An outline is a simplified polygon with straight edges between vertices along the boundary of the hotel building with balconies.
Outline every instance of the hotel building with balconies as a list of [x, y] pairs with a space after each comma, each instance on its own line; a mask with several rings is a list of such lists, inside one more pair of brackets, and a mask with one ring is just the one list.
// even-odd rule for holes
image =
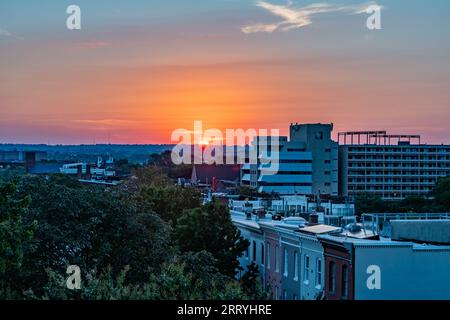
[[370, 194], [378, 196], [385, 200], [399, 200], [411, 196], [423, 196], [429, 193], [435, 186], [439, 178], [450, 176], [450, 145], [433, 145], [421, 144], [420, 136], [414, 135], [388, 135], [384, 130], [374, 132], [345, 132], [339, 134], [339, 162], [339, 195], [344, 196], [355, 196], [359, 194]]

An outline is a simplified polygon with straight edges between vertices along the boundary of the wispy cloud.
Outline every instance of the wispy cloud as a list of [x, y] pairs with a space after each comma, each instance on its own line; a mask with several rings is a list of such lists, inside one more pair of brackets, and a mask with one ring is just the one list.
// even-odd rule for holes
[[0, 27], [0, 38], [4, 37], [16, 39], [23, 40], [23, 38], [16, 35], [5, 29]]
[[286, 5], [277, 5], [262, 1], [257, 1], [255, 5], [283, 19], [282, 21], [275, 23], [259, 23], [245, 26], [241, 28], [241, 31], [247, 34], [259, 32], [290, 31], [289, 30], [305, 27], [312, 24], [312, 16], [319, 14], [337, 12], [349, 14], [358, 14], [365, 13], [367, 8], [376, 3], [372, 2], [363, 4], [349, 5], [341, 5], [341, 6], [322, 3], [316, 3], [303, 7], [295, 7], [292, 1], [288, 1]]
[[0, 28], [0, 36], [12, 37], [13, 35], [7, 30]]

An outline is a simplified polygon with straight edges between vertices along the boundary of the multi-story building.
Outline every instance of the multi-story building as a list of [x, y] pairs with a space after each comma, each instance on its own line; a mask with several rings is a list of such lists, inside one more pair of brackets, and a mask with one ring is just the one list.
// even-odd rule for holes
[[386, 131], [377, 131], [375, 132], [345, 132], [339, 134], [339, 143], [344, 142], [339, 147], [339, 193], [343, 196], [355, 196], [359, 194], [370, 194], [379, 196], [386, 200], [395, 200], [402, 199], [408, 196], [423, 196], [431, 191], [440, 177], [450, 176], [450, 145], [426, 145], [420, 143], [420, 136], [414, 135], [388, 135]]
[[308, 226], [305, 220], [298, 217], [285, 219], [281, 221], [276, 221], [269, 218], [247, 219], [244, 213], [232, 210], [232, 221], [239, 229], [243, 237], [249, 241], [250, 245], [245, 253], [239, 260], [244, 271], [249, 264], [253, 262], [259, 267], [262, 283], [265, 289], [271, 289], [273, 300], [312, 300], [321, 298], [323, 294], [324, 282], [324, 258], [323, 249], [317, 235], [340, 231], [338, 227], [319, 225]]
[[[241, 184], [255, 188], [262, 193], [295, 194], [312, 194], [312, 153], [307, 151], [302, 143], [291, 142], [287, 141], [287, 137], [280, 137], [279, 142], [278, 159], [270, 155], [272, 161], [277, 163], [278, 170], [276, 174], [267, 171], [268, 165], [264, 164], [264, 159], [269, 161], [268, 155], [260, 150], [261, 143], [270, 143], [270, 137], [257, 137], [251, 147], [256, 149], [257, 159], [257, 163], [251, 163], [250, 161], [242, 166], [242, 171]], [[268, 150], [272, 149], [270, 145], [266, 149]]]
[[338, 144], [331, 139], [332, 124], [292, 124], [290, 128], [290, 140], [285, 137], [279, 137], [279, 151], [277, 160], [269, 159], [273, 161], [278, 161], [278, 172], [267, 174], [267, 167], [262, 162], [267, 154], [261, 153], [259, 147], [262, 142], [268, 144], [267, 149], [270, 150], [269, 137], [257, 137], [251, 147], [255, 149], [258, 157], [256, 163], [247, 162], [242, 167], [241, 184], [256, 188], [259, 192], [272, 193], [277, 193], [281, 195], [293, 195], [297, 194], [306, 195], [338, 195]]
[[30, 173], [37, 163], [39, 163], [47, 159], [47, 153], [39, 151], [0, 151], [0, 165], [23, 165], [27, 173]]
[[[448, 238], [448, 233], [450, 226], [450, 220], [429, 221], [423, 220], [415, 221], [397, 221], [393, 222], [393, 237], [379, 240], [373, 240], [352, 238], [340, 235], [324, 235], [318, 237], [324, 249], [325, 261], [325, 299], [330, 300], [450, 300], [450, 292], [447, 287], [450, 282], [450, 275], [448, 271], [450, 264], [450, 248]], [[440, 245], [435, 245], [431, 236], [428, 243], [423, 240], [418, 243], [417, 235], [425, 235], [430, 234], [445, 235], [445, 241]], [[410, 237], [410, 241], [405, 241], [394, 234]], [[395, 231], [398, 226], [402, 229]]]
[[21, 163], [25, 163], [30, 157], [33, 158], [34, 163], [35, 162], [40, 162], [47, 159], [47, 154], [46, 152], [38, 151], [5, 151], [1, 150], [0, 153], [0, 163], [8, 164]]
[[299, 281], [300, 285], [300, 300], [315, 300], [322, 299], [324, 290], [325, 278], [324, 267], [325, 269], [324, 252], [323, 248], [317, 236], [338, 231], [340, 228], [324, 225], [316, 225], [312, 226], [307, 226], [296, 232], [300, 243], [300, 256], [299, 269], [300, 277]]
[[[385, 300], [428, 299], [450, 299], [450, 292], [447, 287], [450, 280], [448, 269], [450, 265], [450, 241], [448, 237], [450, 230], [450, 214], [417, 214], [412, 221], [408, 215], [394, 214], [382, 214], [363, 217], [363, 223], [354, 223], [342, 228], [327, 225], [310, 223], [299, 217], [291, 217], [279, 221], [270, 219], [270, 216], [249, 218], [244, 212], [232, 211], [232, 222], [240, 229], [242, 234], [250, 243], [248, 250], [240, 260], [241, 265], [244, 269], [252, 262], [258, 265], [264, 287], [271, 290], [274, 299], [291, 300], [312, 300], [316, 299], [337, 300]], [[387, 229], [380, 232], [380, 223]]]
[[290, 129], [290, 141], [294, 141], [298, 143], [303, 143], [307, 151], [311, 152], [312, 156], [312, 179], [313, 183], [312, 188], [312, 193], [316, 195], [321, 194], [334, 195], [338, 195], [338, 143], [331, 139], [331, 135], [333, 128], [333, 124], [291, 124]]

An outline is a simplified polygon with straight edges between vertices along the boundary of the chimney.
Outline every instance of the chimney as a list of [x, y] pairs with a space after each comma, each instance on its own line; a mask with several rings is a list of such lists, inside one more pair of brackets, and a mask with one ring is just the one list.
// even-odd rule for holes
[[318, 224], [318, 220], [319, 216], [315, 213], [313, 213], [309, 215], [309, 225], [316, 225]]

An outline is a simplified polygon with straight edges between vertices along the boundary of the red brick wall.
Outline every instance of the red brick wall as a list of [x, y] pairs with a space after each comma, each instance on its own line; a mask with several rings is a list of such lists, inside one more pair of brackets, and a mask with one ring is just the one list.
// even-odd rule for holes
[[[326, 300], [354, 300], [354, 279], [353, 264], [349, 262], [351, 258], [349, 254], [343, 247], [341, 251], [340, 248], [325, 247], [325, 296]], [[343, 269], [345, 265], [347, 267], [348, 283], [347, 296], [343, 296]], [[330, 287], [330, 266], [331, 262], [334, 262], [335, 284], [335, 289], [333, 293]]]

